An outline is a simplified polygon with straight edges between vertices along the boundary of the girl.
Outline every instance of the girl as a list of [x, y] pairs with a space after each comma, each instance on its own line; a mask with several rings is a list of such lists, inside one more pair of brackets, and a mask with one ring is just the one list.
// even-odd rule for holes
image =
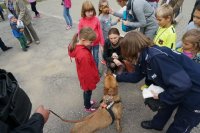
[[117, 28], [111, 28], [108, 33], [108, 38], [105, 42], [104, 48], [103, 57], [106, 62], [108, 68], [110, 68], [113, 73], [117, 73], [120, 74], [123, 70], [124, 66], [122, 62], [123, 59], [121, 55], [121, 51], [119, 43], [122, 38], [121, 36], [120, 38], [120, 34]]
[[40, 18], [40, 13], [37, 11], [36, 6], [37, 3], [36, 0], [28, 0], [29, 4], [30, 2], [31, 8], [32, 10], [35, 14], [34, 18]]
[[[166, 47], [160, 47], [155, 45], [146, 37], [138, 31], [132, 31], [127, 33], [120, 43], [122, 54], [123, 57], [131, 62], [136, 65], [135, 72], [131, 73], [124, 73], [116, 76], [117, 81], [123, 82], [127, 82], [136, 83], [143, 79], [144, 77], [148, 77], [148, 80], [152, 80], [155, 84], [161, 87], [165, 90], [159, 94], [152, 92], [153, 96], [152, 99], [157, 102], [152, 102], [152, 106], [156, 107], [157, 112], [156, 113], [152, 120], [149, 120], [141, 122], [141, 126], [146, 129], [162, 130], [170, 118], [171, 116], [174, 117], [173, 121], [169, 128], [167, 129], [166, 133], [181, 133], [185, 132], [190, 133], [191, 129], [199, 124], [200, 120], [200, 90], [199, 92], [200, 86], [200, 64], [196, 63], [184, 55], [173, 51]], [[176, 108], [177, 110], [176, 115], [171, 115]], [[151, 103], [148, 104], [151, 105]]]
[[111, 28], [111, 26], [116, 25], [119, 21], [119, 19], [113, 22], [112, 23], [112, 19], [110, 15], [109, 14], [109, 5], [107, 0], [100, 0], [99, 3], [99, 19], [101, 23], [103, 33], [104, 39], [107, 39], [108, 35], [108, 32]]
[[90, 46], [91, 46], [92, 42], [95, 41], [96, 37], [96, 33], [91, 28], [87, 27], [80, 29], [79, 36], [79, 41], [77, 41], [78, 35], [78, 34], [75, 34], [72, 40], [71, 46], [70, 46], [68, 50], [69, 56], [75, 58], [77, 71], [78, 76], [82, 90], [84, 91], [83, 94], [84, 101], [85, 111], [90, 112], [92, 112], [96, 110], [96, 109], [91, 106], [96, 102], [92, 101], [89, 100], [91, 100], [92, 90], [94, 90], [96, 88], [96, 84], [98, 83], [100, 79], [98, 74], [98, 70], [95, 64], [94, 58], [92, 56], [90, 49], [87, 48]]
[[187, 31], [183, 36], [182, 38], [183, 46], [177, 50], [177, 51], [181, 52], [187, 56], [195, 61], [195, 62], [200, 63], [200, 31], [196, 29], [194, 29]]
[[71, 7], [71, 0], [63, 0], [64, 10], [63, 14], [66, 22], [67, 24], [66, 28], [67, 30], [71, 29], [72, 25], [72, 20], [71, 16], [69, 12], [69, 10]]
[[95, 32], [97, 37], [96, 38], [93, 42], [91, 47], [94, 59], [95, 59], [96, 65], [98, 69], [99, 59], [99, 44], [100, 46], [101, 51], [103, 51], [103, 47], [104, 43], [103, 35], [100, 22], [96, 16], [96, 12], [94, 7], [92, 3], [90, 1], [86, 0], [87, 1], [83, 2], [81, 12], [81, 17], [82, 17], [79, 22], [78, 28], [79, 32], [83, 27], [88, 27], [92, 28]]

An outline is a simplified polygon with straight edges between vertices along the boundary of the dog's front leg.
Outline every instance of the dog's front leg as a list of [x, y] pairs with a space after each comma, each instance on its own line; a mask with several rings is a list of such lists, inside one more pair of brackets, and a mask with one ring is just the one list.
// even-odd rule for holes
[[118, 132], [121, 133], [122, 132], [121, 123], [120, 124], [121, 119], [117, 119], [115, 120], [116, 124], [116, 127]]

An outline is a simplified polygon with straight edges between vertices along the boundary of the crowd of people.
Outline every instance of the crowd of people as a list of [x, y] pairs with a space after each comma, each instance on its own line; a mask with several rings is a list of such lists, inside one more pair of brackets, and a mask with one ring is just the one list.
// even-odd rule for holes
[[[175, 26], [179, 23], [179, 19], [182, 14], [182, 5], [185, 0], [161, 0], [159, 5], [159, 0], [115, 0], [121, 8], [119, 11], [114, 11], [110, 5], [108, 0], [99, 0], [98, 7], [98, 16], [93, 2], [89, 0], [85, 0], [82, 5], [77, 31], [73, 37], [71, 43], [68, 47], [68, 53], [70, 57], [75, 58], [78, 78], [80, 82], [80, 86], [83, 91], [84, 108], [86, 112], [93, 112], [97, 109], [93, 106], [97, 101], [91, 100], [92, 94], [100, 80], [101, 73], [99, 69], [100, 62], [106, 65], [106, 67], [112, 71], [118, 82], [125, 82], [136, 83], [145, 78], [145, 84], [140, 88], [143, 90], [153, 84], [161, 87], [165, 90], [160, 93], [152, 92], [153, 95], [152, 99], [156, 107], [156, 113], [152, 120], [142, 121], [141, 127], [147, 129], [153, 129], [161, 131], [171, 117], [174, 110], [177, 109], [175, 116], [173, 121], [167, 130], [167, 133], [189, 133], [191, 129], [199, 124], [200, 120], [200, 63], [200, 5], [199, 0], [196, 1], [189, 24], [186, 26], [184, 35], [182, 37], [181, 41], [177, 42], [177, 36]], [[23, 51], [27, 51], [30, 43], [34, 40], [36, 44], [41, 43], [32, 25], [31, 20], [32, 18], [23, 0], [8, 0], [7, 6], [11, 14], [8, 17], [13, 34], [19, 41]], [[73, 25], [72, 18], [69, 11], [72, 5], [71, 0], [62, 0], [60, 5], [63, 5], [63, 15], [66, 22], [66, 30], [70, 30]], [[41, 16], [36, 8], [36, 0], [29, 0], [32, 10], [37, 18]], [[122, 28], [126, 33], [124, 37], [120, 36], [119, 30], [111, 26], [118, 25], [120, 21], [122, 24]], [[0, 46], [4, 52], [12, 48], [5, 45], [0, 38]], [[45, 111], [45, 118], [48, 118], [48, 111]], [[133, 67], [131, 73], [128, 67]], [[0, 7], [0, 13], [2, 12]]]

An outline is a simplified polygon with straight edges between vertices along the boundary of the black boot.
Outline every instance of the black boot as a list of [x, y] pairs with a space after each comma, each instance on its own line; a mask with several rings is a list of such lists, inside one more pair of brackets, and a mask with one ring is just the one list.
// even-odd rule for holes
[[147, 129], [154, 129], [160, 131], [163, 129], [153, 127], [152, 125], [152, 121], [142, 121], [141, 123], [141, 127]]
[[3, 49], [4, 52], [8, 50], [12, 49], [12, 47], [5, 47], [7, 48]]

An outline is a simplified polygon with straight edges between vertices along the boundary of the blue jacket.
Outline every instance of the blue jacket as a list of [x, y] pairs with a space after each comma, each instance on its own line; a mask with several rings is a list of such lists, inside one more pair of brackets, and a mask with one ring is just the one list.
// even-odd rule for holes
[[10, 25], [12, 30], [13, 35], [17, 38], [22, 37], [23, 36], [23, 32], [22, 31], [21, 33], [19, 28], [17, 28], [17, 23], [12, 23], [11, 21]]
[[181, 103], [188, 107], [189, 108], [196, 108], [200, 109], [200, 64], [197, 63], [192, 60], [183, 54], [172, 50], [166, 47], [152, 46], [154, 47], [146, 48], [141, 52], [138, 63], [136, 66], [136, 71], [133, 73], [124, 73], [120, 75], [117, 75], [117, 81], [122, 82], [130, 82], [135, 83], [141, 80], [145, 77], [152, 81], [157, 85], [162, 87], [165, 91], [159, 94], [159, 100], [169, 105], [172, 105]]

